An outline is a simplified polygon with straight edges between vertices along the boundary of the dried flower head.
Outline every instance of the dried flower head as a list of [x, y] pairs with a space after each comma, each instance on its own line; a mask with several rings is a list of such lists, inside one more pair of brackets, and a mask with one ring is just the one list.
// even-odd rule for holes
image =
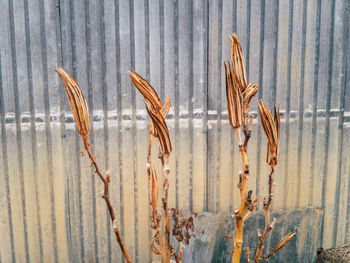
[[59, 68], [55, 70], [61, 78], [63, 82], [70, 104], [71, 109], [77, 126], [78, 131], [81, 136], [87, 136], [90, 128], [89, 123], [89, 115], [87, 103], [83, 93], [81, 89], [74, 79], [70, 77], [70, 76], [63, 68]]
[[239, 86], [235, 84], [234, 80], [235, 76], [234, 76], [230, 61], [229, 63], [228, 61], [227, 66], [225, 62], [224, 64], [225, 70], [225, 75], [226, 93], [228, 112], [230, 124], [233, 128], [239, 128], [242, 124], [242, 105], [241, 92]]
[[169, 135], [169, 131], [165, 121], [161, 113], [155, 111], [151, 104], [148, 100], [144, 99], [145, 105], [146, 103], [146, 108], [151, 119], [151, 121], [160, 143], [162, 151], [164, 154], [169, 155], [172, 150], [171, 143]]
[[246, 73], [245, 68], [245, 64], [241, 46], [238, 39], [237, 35], [233, 33], [233, 34], [230, 35], [231, 43], [231, 59], [233, 67], [233, 72], [235, 76], [235, 84], [239, 86], [241, 92], [242, 92], [246, 89], [247, 85]]
[[280, 128], [280, 124], [279, 107], [275, 106], [273, 111], [268, 109], [262, 99], [258, 102], [258, 106], [260, 115], [261, 123], [268, 140], [267, 155], [267, 163], [272, 166], [276, 165], [278, 161], [279, 153]]

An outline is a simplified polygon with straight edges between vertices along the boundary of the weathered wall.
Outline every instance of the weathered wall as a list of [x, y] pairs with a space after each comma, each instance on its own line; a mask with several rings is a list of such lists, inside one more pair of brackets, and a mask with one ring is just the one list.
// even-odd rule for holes
[[[145, 262], [150, 258], [150, 243], [147, 177], [145, 171], [147, 136], [147, 118], [141, 96], [136, 91], [126, 73], [131, 67], [150, 80], [163, 99], [167, 93], [172, 96], [172, 106], [168, 120], [173, 146], [171, 158], [170, 206], [198, 212], [230, 212], [239, 201], [237, 188], [240, 160], [232, 130], [228, 124], [222, 62], [230, 57], [229, 32], [237, 32], [247, 59], [248, 80], [260, 86], [259, 98], [263, 98], [268, 104], [279, 103], [282, 111], [281, 154], [276, 173], [277, 186], [273, 209], [291, 209], [311, 206], [323, 209], [320, 241], [325, 248], [349, 241], [350, 128], [349, 51], [349, 1], [343, 0], [247, 0], [192, 0], [157, 1], [153, 0], [62, 0], [48, 1], [2, 0], [0, 4], [0, 115], [1, 122], [0, 203], [0, 262], [42, 262], [120, 261], [120, 254], [111, 231], [104, 203], [100, 196], [102, 185], [92, 174], [87, 157], [78, 154], [82, 148], [62, 85], [53, 69], [61, 65], [76, 78], [86, 94], [91, 116], [91, 144], [101, 168], [111, 169], [112, 181], [111, 193], [126, 244], [134, 261]], [[266, 138], [256, 119], [249, 148], [252, 171], [248, 186], [258, 195], [266, 195], [267, 167], [265, 160]]]

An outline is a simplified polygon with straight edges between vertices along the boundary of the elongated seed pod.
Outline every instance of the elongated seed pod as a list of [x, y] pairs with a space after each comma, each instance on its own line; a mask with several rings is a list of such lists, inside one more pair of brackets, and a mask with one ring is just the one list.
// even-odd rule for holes
[[70, 104], [71, 109], [77, 126], [78, 131], [81, 136], [86, 136], [89, 132], [90, 128], [89, 123], [89, 115], [87, 103], [83, 93], [81, 89], [74, 79], [70, 77], [70, 76], [63, 68], [59, 68], [55, 70], [61, 78], [63, 82]]
[[239, 86], [235, 85], [233, 79], [234, 77], [231, 69], [231, 65], [229, 61], [228, 64], [224, 63], [225, 71], [226, 96], [227, 100], [227, 105], [230, 123], [233, 128], [239, 128], [242, 124], [242, 105], [241, 94]]
[[[164, 120], [165, 120], [167, 116], [170, 109], [171, 103], [171, 99], [169, 95], [167, 95], [164, 105], [162, 103], [158, 95], [151, 85], [144, 79], [138, 74], [135, 72], [128, 72], [128, 74], [132, 80], [135, 86], [143, 96], [144, 97], [144, 101], [148, 101], [153, 110], [151, 111], [156, 112], [161, 114]], [[152, 121], [151, 124], [149, 131], [151, 135], [151, 136], [158, 137], [158, 135], [157, 131], [154, 127], [153, 122]]]
[[249, 104], [251, 100], [257, 93], [259, 89], [257, 85], [254, 83], [250, 83], [242, 94], [243, 98], [243, 101]]
[[235, 84], [239, 85], [240, 91], [242, 92], [246, 89], [247, 85], [247, 83], [245, 65], [242, 49], [239, 41], [237, 35], [233, 33], [233, 34], [230, 35], [231, 43], [231, 60], [233, 68], [233, 72], [235, 76]]
[[151, 189], [151, 204], [154, 210], [156, 208], [158, 200], [159, 193], [159, 189], [158, 178], [154, 167], [152, 165], [151, 170]]
[[278, 161], [279, 150], [280, 132], [280, 126], [279, 107], [275, 105], [274, 111], [268, 109], [262, 99], [258, 101], [258, 106], [260, 115], [261, 123], [268, 140], [267, 155], [267, 163], [270, 165], [276, 165]]
[[273, 254], [276, 254], [277, 253], [291, 241], [296, 234], [296, 232], [292, 232], [288, 234], [279, 241], [272, 250]]
[[135, 86], [140, 92], [144, 97], [146, 99], [150, 102], [155, 111], [160, 111], [163, 105], [162, 104], [160, 99], [158, 95], [151, 85], [148, 82], [135, 72], [130, 72], [130, 71], [126, 73], [131, 77], [131, 78]]
[[144, 100], [145, 104], [146, 104], [146, 108], [148, 112], [155, 130], [158, 136], [158, 137], [162, 150], [163, 153], [169, 155], [172, 150], [170, 138], [168, 128], [165, 121], [163, 117], [160, 113], [155, 112], [151, 106], [150, 102], [146, 100]]

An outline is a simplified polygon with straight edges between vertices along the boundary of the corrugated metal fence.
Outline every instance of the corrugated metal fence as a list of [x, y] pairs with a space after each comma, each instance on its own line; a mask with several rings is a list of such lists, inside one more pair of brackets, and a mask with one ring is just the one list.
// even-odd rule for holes
[[[323, 246], [328, 247], [349, 241], [350, 199], [349, 188], [350, 148], [349, 31], [349, 5], [347, 0], [284, 0], [217, 0], [209, 1], [103, 0], [99, 1], [79, 0], [34, 1], [18, 0], [2, 0], [0, 4], [0, 111], [1, 115], [0, 238], [0, 262], [67, 262], [120, 260], [104, 204], [100, 197], [102, 186], [93, 174], [87, 157], [78, 154], [82, 147], [61, 83], [53, 69], [62, 66], [75, 77], [87, 96], [92, 123], [91, 144], [101, 167], [112, 171], [111, 193], [128, 249], [137, 262], [146, 262], [150, 256], [150, 239], [147, 177], [145, 171], [147, 136], [147, 118], [141, 96], [136, 92], [125, 72], [133, 68], [150, 81], [164, 100], [166, 93], [172, 96], [172, 107], [168, 120], [174, 150], [171, 157], [170, 205], [181, 209], [199, 211], [231, 211], [233, 206], [239, 203], [238, 172], [241, 166], [236, 142], [228, 122], [223, 73], [223, 61], [230, 58], [229, 32], [237, 32], [246, 57], [249, 81], [259, 84], [259, 94], [268, 104], [279, 103], [282, 110], [281, 160], [276, 173], [277, 186], [273, 209], [285, 209], [312, 206], [324, 208]], [[252, 173], [248, 186], [259, 196], [266, 195], [267, 167], [265, 160], [266, 139], [261, 128], [255, 122], [249, 149]]]

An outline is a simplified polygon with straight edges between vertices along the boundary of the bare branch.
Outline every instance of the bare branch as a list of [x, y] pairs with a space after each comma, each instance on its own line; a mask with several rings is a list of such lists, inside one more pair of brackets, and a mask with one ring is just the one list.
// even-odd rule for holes
[[78, 131], [82, 138], [84, 145], [85, 150], [86, 150], [94, 168], [96, 173], [102, 181], [104, 185], [103, 199], [105, 200], [110, 216], [112, 223], [113, 229], [116, 236], [117, 241], [121, 249], [124, 256], [125, 260], [129, 263], [131, 262], [125, 246], [122, 240], [121, 234], [117, 224], [115, 213], [109, 196], [109, 192], [110, 174], [108, 173], [104, 176], [101, 172], [96, 161], [96, 160], [91, 151], [88, 140], [89, 126], [89, 117], [87, 104], [85, 98], [81, 89], [78, 84], [74, 81], [64, 69], [60, 68], [56, 71], [62, 79], [70, 104], [77, 127]]

